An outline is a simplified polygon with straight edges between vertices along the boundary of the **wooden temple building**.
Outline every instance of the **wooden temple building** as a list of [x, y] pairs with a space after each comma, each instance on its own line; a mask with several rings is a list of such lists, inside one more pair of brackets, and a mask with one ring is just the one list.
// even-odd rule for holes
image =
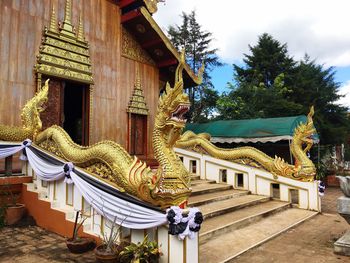
[[[115, 141], [125, 148], [131, 154], [147, 160], [153, 158], [151, 140], [155, 112], [160, 92], [167, 82], [173, 82], [175, 69], [179, 62], [179, 54], [151, 16], [157, 9], [157, 1], [149, 0], [99, 0], [95, 1], [79, 0], [56, 0], [44, 1], [40, 0], [20, 1], [0, 1], [0, 62], [0, 123], [7, 125], [20, 125], [20, 110], [28, 99], [32, 97], [46, 79], [50, 78], [49, 101], [41, 117], [44, 129], [54, 124], [63, 127], [77, 144], [88, 145], [107, 139]], [[196, 85], [197, 79], [188, 67], [184, 71], [185, 87]]]
[[[71, 236], [77, 212], [87, 216], [79, 235], [87, 235], [99, 241], [113, 231], [107, 225], [112, 222], [122, 225], [121, 237], [133, 243], [144, 242], [145, 236], [163, 246], [159, 263], [198, 262], [227, 262], [317, 214], [321, 209], [319, 182], [314, 180], [316, 168], [306, 154], [314, 142], [308, 138], [315, 132], [312, 119], [314, 111], [311, 107], [306, 121], [294, 129], [291, 145], [296, 164], [290, 164], [278, 156], [271, 157], [252, 147], [228, 149], [218, 148], [210, 142], [208, 134], [181, 133], [186, 124], [185, 115], [191, 105], [184, 89], [201, 83], [201, 71], [196, 76], [185, 62], [184, 54], [177, 51], [152, 17], [160, 0], [0, 0], [0, 212], [10, 208], [5, 191], [13, 192], [39, 226], [66, 237]], [[260, 234], [250, 240], [241, 239], [256, 231]], [[209, 222], [201, 227], [203, 220]], [[239, 215], [240, 208], [246, 211]], [[13, 208], [18, 207], [15, 199]]]

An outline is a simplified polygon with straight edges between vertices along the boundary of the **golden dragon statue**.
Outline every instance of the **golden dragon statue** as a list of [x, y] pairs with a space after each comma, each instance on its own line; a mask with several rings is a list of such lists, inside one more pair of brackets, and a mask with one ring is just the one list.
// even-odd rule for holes
[[[143, 162], [135, 157], [130, 156], [126, 150], [113, 141], [102, 141], [90, 146], [81, 146], [73, 142], [69, 135], [59, 126], [54, 125], [39, 133], [38, 131], [41, 127], [41, 122], [39, 116], [41, 109], [41, 102], [47, 101], [47, 84], [32, 100], [27, 103], [22, 112], [22, 116], [31, 107], [30, 115], [32, 119], [25, 119], [23, 128], [0, 126], [0, 140], [23, 140], [27, 138], [33, 138], [36, 145], [64, 159], [73, 163], [77, 166], [85, 169], [93, 175], [107, 181], [118, 189], [151, 204], [164, 208], [173, 205], [185, 205], [191, 192], [189, 185], [190, 181], [189, 173], [173, 149], [174, 145], [181, 134], [186, 122], [184, 115], [189, 109], [190, 103], [187, 94], [184, 94], [182, 72], [185, 61], [185, 57], [183, 52], [177, 69], [173, 89], [168, 82], [165, 91], [159, 98], [153, 133], [153, 144], [154, 154], [159, 164], [158, 169], [153, 171]], [[204, 68], [199, 73], [200, 77]]]
[[254, 147], [241, 147], [230, 149], [225, 149], [217, 147], [210, 142], [210, 134], [202, 133], [197, 135], [190, 131], [185, 132], [176, 143], [176, 147], [192, 150], [207, 154], [216, 158], [245, 164], [249, 164], [263, 168], [273, 174], [276, 179], [278, 175], [302, 181], [313, 181], [316, 170], [315, 166], [312, 161], [308, 158], [307, 153], [313, 145], [313, 140], [311, 137], [316, 131], [314, 127], [312, 117], [314, 113], [314, 108], [311, 107], [306, 123], [301, 123], [295, 128], [291, 146], [291, 152], [295, 160], [295, 165], [289, 164], [279, 157], [272, 158]]
[[21, 117], [22, 127], [18, 126], [14, 126], [0, 125], [0, 140], [9, 141], [22, 141], [26, 139], [35, 139], [36, 135], [41, 131], [42, 127], [42, 123], [40, 117], [40, 113], [44, 110], [43, 105], [47, 102], [48, 98], [48, 92], [49, 88], [48, 84], [49, 80], [47, 80], [42, 88], [38, 90], [35, 96], [27, 102], [23, 108], [21, 113]]

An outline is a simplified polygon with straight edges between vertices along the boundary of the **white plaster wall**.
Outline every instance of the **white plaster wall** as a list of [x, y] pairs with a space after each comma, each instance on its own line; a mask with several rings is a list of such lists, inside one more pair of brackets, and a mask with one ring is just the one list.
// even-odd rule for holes
[[321, 202], [318, 193], [318, 184], [316, 181], [312, 182], [304, 182], [280, 176], [276, 178], [270, 173], [264, 170], [215, 158], [210, 156], [182, 149], [176, 148], [175, 150], [178, 155], [184, 157], [184, 163], [186, 168], [189, 169], [189, 161], [192, 159], [198, 159], [197, 167], [200, 167], [200, 175], [201, 179], [216, 180], [214, 181], [219, 182], [220, 176], [220, 169], [227, 169], [227, 183], [235, 187], [235, 174], [239, 173], [243, 173], [243, 188], [252, 192], [250, 193], [261, 195], [270, 196], [272, 195], [271, 186], [272, 183], [280, 184], [280, 200], [290, 202], [289, 189], [297, 189], [299, 192], [299, 208], [308, 209], [317, 211], [321, 211]]
[[131, 231], [131, 242], [135, 243], [142, 242], [144, 240], [145, 234], [145, 230], [141, 230], [133, 229]]
[[[180, 241], [176, 236], [168, 235], [169, 241], [169, 263], [183, 263], [184, 261], [184, 247], [183, 249], [184, 242]], [[191, 262], [196, 262], [194, 261], [188, 261]]]
[[260, 177], [256, 177], [256, 194], [261, 195], [267, 196], [271, 196], [271, 183], [270, 181]]
[[168, 258], [169, 258], [169, 250], [168, 244], [169, 246], [168, 239], [168, 228], [164, 227], [166, 226], [160, 226], [162, 227], [158, 227], [158, 244], [161, 245], [161, 251], [163, 254], [164, 255], [160, 257], [159, 263], [167, 263], [169, 262]]

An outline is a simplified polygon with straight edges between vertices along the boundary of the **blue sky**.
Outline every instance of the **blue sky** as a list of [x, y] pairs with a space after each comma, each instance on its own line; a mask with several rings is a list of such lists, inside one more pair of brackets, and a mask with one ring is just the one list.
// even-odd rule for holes
[[334, 66], [336, 71], [335, 79], [342, 84], [339, 93], [347, 96], [338, 102], [350, 107], [350, 29], [349, 0], [336, 0], [332, 2], [328, 0], [295, 0], [291, 1], [269, 0], [222, 0], [215, 2], [211, 0], [166, 0], [165, 4], [158, 4], [158, 12], [153, 16], [164, 32], [169, 25], [181, 24], [180, 14], [184, 11], [188, 13], [195, 9], [197, 16], [197, 20], [201, 25], [203, 29], [213, 33], [214, 41], [212, 46], [219, 49], [218, 55], [222, 61], [226, 63], [224, 67], [214, 70], [212, 77], [215, 87], [221, 92], [225, 90], [226, 83], [232, 80], [232, 63], [242, 63], [243, 54], [249, 53], [249, 45], [254, 46], [257, 42], [258, 36], [266, 32], [282, 43], [287, 43], [289, 54], [296, 60], [301, 59], [306, 53], [317, 63], [322, 64], [326, 67]]
[[[227, 82], [231, 82], [232, 81], [233, 73], [232, 64], [227, 64], [227, 63], [222, 67], [220, 67], [213, 70], [211, 74], [214, 86], [220, 93], [224, 91], [229, 91], [226, 87]], [[335, 81], [340, 83], [343, 87], [345, 87], [350, 78], [350, 67], [335, 67], [336, 74], [335, 75]]]

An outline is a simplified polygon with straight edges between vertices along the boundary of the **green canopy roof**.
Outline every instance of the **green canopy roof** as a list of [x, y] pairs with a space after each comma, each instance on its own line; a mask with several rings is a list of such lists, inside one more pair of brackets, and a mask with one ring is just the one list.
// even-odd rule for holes
[[[188, 123], [186, 126], [185, 131], [190, 130], [197, 134], [200, 133], [209, 133], [212, 137], [211, 142], [226, 142], [230, 143], [235, 142], [265, 142], [270, 141], [275, 142], [275, 141], [292, 139], [295, 128], [301, 123], [306, 123], [307, 118], [304, 114], [299, 116], [274, 118], [237, 120], [228, 120], [214, 121], [207, 123]], [[319, 139], [316, 134], [314, 139]]]

